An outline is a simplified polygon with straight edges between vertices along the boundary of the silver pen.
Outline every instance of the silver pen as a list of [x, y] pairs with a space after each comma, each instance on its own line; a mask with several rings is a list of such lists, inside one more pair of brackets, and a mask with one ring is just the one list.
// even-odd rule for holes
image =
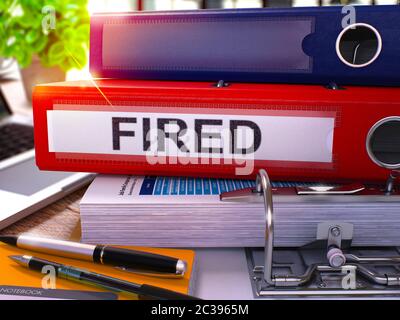
[[182, 276], [186, 273], [187, 265], [185, 261], [172, 257], [156, 254], [102, 245], [92, 245], [79, 243], [75, 242], [36, 237], [27, 235], [22, 235], [18, 236], [0, 236], [0, 242], [15, 246], [22, 249], [53, 255], [87, 261], [101, 264], [114, 266], [126, 271], [141, 273], [158, 276]]

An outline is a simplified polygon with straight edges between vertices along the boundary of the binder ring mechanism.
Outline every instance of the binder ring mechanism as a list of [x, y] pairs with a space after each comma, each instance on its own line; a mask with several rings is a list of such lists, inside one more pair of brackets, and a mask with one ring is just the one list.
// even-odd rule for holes
[[259, 172], [257, 176], [255, 192], [263, 196], [266, 222], [265, 239], [264, 266], [263, 268], [264, 280], [269, 286], [284, 287], [298, 287], [310, 281], [314, 273], [317, 269], [317, 265], [311, 265], [303, 276], [276, 276], [272, 274], [273, 261], [274, 239], [274, 216], [273, 205], [272, 186], [268, 175], [266, 171], [262, 169]]
[[[275, 290], [281, 288], [294, 289], [298, 289], [303, 286], [307, 287], [311, 285], [317, 273], [341, 274], [344, 267], [351, 269], [356, 273], [361, 275], [372, 283], [378, 285], [386, 287], [400, 286], [400, 274], [385, 274], [383, 275], [373, 272], [364, 265], [370, 263], [388, 263], [398, 265], [400, 264], [400, 256], [385, 256], [387, 257], [366, 256], [360, 257], [354, 254], [343, 254], [341, 247], [341, 241], [345, 234], [342, 226], [335, 225], [329, 226], [328, 230], [326, 251], [327, 251], [325, 262], [311, 264], [302, 275], [279, 275], [273, 274], [274, 232], [274, 220], [273, 189], [268, 175], [266, 170], [261, 169], [257, 175], [256, 186], [254, 189], [248, 189], [238, 190], [221, 194], [220, 200], [227, 202], [263, 202], [265, 211], [265, 245], [263, 261], [264, 266], [255, 266], [253, 271], [258, 274], [262, 273], [262, 279], [264, 283], [264, 287], [260, 287], [257, 291], [257, 295], [268, 295], [268, 292], [278, 292]], [[303, 295], [307, 295], [307, 289]], [[317, 290], [320, 294], [322, 290]], [[288, 294], [287, 290], [283, 293]], [[338, 290], [333, 292], [337, 294]], [[325, 294], [329, 294], [328, 290]]]

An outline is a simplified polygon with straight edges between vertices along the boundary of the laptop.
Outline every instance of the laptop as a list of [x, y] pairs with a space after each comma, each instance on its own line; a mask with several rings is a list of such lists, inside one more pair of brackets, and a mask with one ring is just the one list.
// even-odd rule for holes
[[0, 86], [0, 230], [38, 210], [58, 200], [89, 183], [93, 179], [93, 175], [84, 173], [50, 172], [40, 171], [37, 167], [35, 163], [33, 128], [32, 120], [31, 118], [13, 114], [4, 96]]

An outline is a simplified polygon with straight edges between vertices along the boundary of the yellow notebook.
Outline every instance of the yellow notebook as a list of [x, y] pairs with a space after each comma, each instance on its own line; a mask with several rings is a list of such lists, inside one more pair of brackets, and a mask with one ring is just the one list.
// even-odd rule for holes
[[[83, 261], [59, 257], [20, 249], [4, 244], [0, 244], [0, 286], [30, 287], [37, 288], [42, 288], [42, 280], [45, 275], [20, 266], [7, 257], [11, 255], [31, 255], [36, 257], [87, 270], [140, 284], [146, 284], [156, 286], [181, 293], [193, 295], [193, 291], [195, 256], [194, 251], [189, 250], [167, 249], [140, 248], [134, 247], [123, 247], [138, 250], [165, 255], [178, 258], [187, 262], [188, 268], [184, 277], [175, 279], [167, 278], [146, 276], [119, 270], [111, 266], [106, 266]], [[57, 279], [56, 284], [56, 289], [83, 291], [87, 291], [106, 292], [99, 288], [81, 284], [61, 279]], [[119, 295], [119, 299], [126, 299], [126, 296]]]

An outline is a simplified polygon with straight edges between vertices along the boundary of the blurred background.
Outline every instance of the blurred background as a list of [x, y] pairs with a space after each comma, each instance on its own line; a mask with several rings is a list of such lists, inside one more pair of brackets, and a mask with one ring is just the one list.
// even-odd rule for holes
[[39, 83], [55, 82], [64, 80], [91, 79], [88, 69], [89, 29], [90, 15], [97, 12], [112, 12], [150, 10], [174, 10], [197, 9], [226, 8], [248, 8], [271, 7], [346, 5], [365, 5], [369, 4], [380, 5], [399, 4], [399, 0], [300, 0], [31, 0], [0, 0], [0, 80], [12, 76], [21, 80], [26, 92], [26, 98], [30, 99], [33, 86]]
[[194, 9], [219, 8], [246, 8], [269, 7], [307, 6], [331, 5], [348, 4], [357, 4], [361, 5], [366, 4], [396, 4], [397, 0], [374, 0], [376, 1], [366, 0], [343, 1], [337, 0], [145, 0], [141, 1], [121, 0], [116, 1], [110, 0], [92, 0], [89, 4], [90, 12], [106, 11], [135, 10], [139, 9], [146, 10], [171, 10]]

